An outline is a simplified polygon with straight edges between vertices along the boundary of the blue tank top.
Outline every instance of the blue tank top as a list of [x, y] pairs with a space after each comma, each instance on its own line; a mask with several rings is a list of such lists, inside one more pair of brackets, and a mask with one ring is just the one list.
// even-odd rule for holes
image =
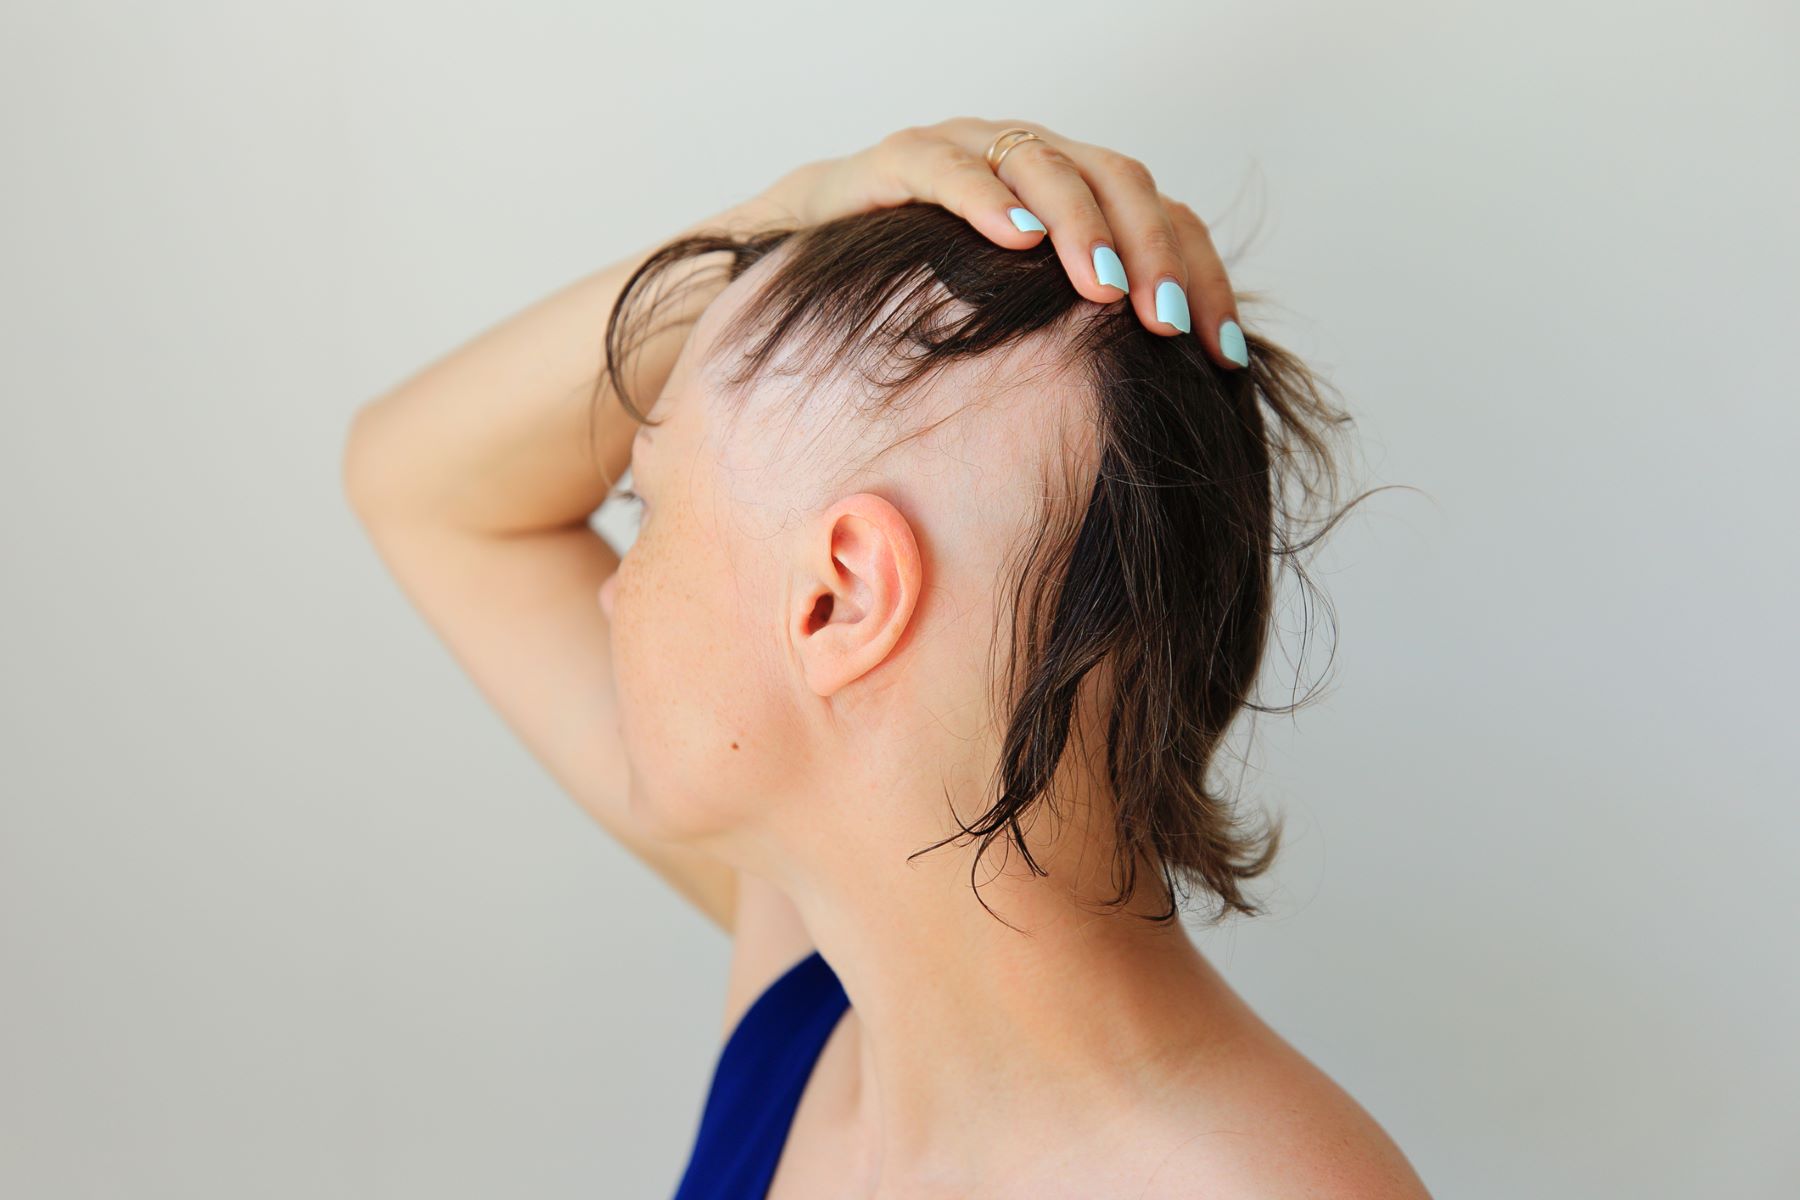
[[717, 1059], [693, 1148], [674, 1200], [757, 1200], [767, 1195], [799, 1101], [818, 1057], [850, 1002], [839, 979], [816, 949], [773, 981], [751, 1004], [732, 1031]]

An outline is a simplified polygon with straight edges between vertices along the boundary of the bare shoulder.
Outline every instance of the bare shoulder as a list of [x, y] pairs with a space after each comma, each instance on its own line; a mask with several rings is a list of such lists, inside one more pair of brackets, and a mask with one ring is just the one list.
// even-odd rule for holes
[[750, 1006], [778, 978], [813, 952], [815, 947], [797, 909], [787, 895], [766, 881], [739, 869], [731, 957], [724, 1007], [722, 1036], [728, 1037]]
[[1207, 1069], [1214, 1086], [1200, 1089], [1184, 1120], [1188, 1132], [1158, 1164], [1145, 1195], [1179, 1200], [1297, 1200], [1314, 1197], [1335, 1200], [1431, 1200], [1430, 1194], [1402, 1150], [1376, 1119], [1331, 1078], [1273, 1032], [1247, 1040]]

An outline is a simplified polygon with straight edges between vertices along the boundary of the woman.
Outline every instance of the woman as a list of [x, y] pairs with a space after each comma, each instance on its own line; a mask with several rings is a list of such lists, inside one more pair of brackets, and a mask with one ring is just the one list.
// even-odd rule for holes
[[[1174, 918], [1190, 886], [1219, 900], [1219, 914], [1259, 912], [1240, 885], [1268, 868], [1280, 829], [1252, 830], [1206, 780], [1227, 725], [1248, 705], [1273, 607], [1271, 565], [1285, 555], [1286, 485], [1311, 498], [1332, 481], [1323, 435], [1340, 422], [1298, 360], [1239, 326], [1235, 296], [1202, 222], [1133, 160], [1030, 123], [953, 119], [789, 172], [762, 194], [544, 299], [364, 408], [345, 449], [346, 492], [399, 583], [521, 738], [592, 815], [734, 938], [721, 1051], [680, 1197], [1419, 1197], [1426, 1191], [1379, 1124], [1236, 997]], [[588, 523], [629, 466], [642, 527], [622, 562]]]

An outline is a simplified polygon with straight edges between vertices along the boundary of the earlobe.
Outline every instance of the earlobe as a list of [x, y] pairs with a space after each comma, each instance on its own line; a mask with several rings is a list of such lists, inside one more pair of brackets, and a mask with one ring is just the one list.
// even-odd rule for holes
[[837, 502], [807, 527], [798, 551], [797, 582], [790, 619], [790, 636], [810, 688], [820, 697], [829, 697], [889, 659], [910, 624], [922, 584], [922, 560], [912, 525], [891, 502], [874, 493], [859, 493]]

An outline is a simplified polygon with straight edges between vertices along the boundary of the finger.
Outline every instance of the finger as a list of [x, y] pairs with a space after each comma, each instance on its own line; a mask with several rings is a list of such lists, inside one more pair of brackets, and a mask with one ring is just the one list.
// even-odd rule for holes
[[1044, 219], [1061, 263], [1078, 293], [1092, 302], [1107, 304], [1123, 298], [1131, 289], [1116, 251], [1113, 226], [1079, 167], [1055, 142], [1041, 138], [1021, 141], [1001, 159], [999, 173], [1004, 182]]
[[1204, 221], [1186, 204], [1162, 196], [1163, 203], [1178, 234], [1190, 281], [1188, 291], [1197, 330], [1211, 357], [1222, 365], [1237, 369], [1248, 366], [1248, 349], [1238, 317], [1236, 296]]
[[1131, 286], [1134, 308], [1148, 329], [1169, 336], [1192, 333], [1190, 267], [1184, 252], [1184, 243], [1148, 169], [1139, 160], [1104, 148], [1075, 142], [1068, 151], [1085, 175], [1108, 221], [1120, 238], [1119, 251]]
[[1046, 234], [1044, 223], [987, 165], [983, 159], [935, 129], [912, 127], [887, 136], [881, 143], [880, 169], [887, 177], [894, 205], [915, 198], [939, 205], [969, 221], [983, 235], [1006, 248], [1025, 249], [1037, 245]]

